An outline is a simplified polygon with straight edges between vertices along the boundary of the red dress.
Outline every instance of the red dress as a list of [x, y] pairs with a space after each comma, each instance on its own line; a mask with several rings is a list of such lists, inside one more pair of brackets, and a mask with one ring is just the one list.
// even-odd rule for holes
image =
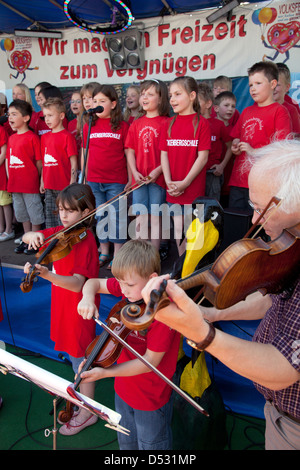
[[[55, 342], [55, 350], [63, 351], [74, 357], [83, 357], [87, 346], [92, 342], [95, 337], [95, 320], [84, 320], [77, 312], [77, 307], [82, 297], [82, 292], [76, 293], [63, 288], [59, 287], [52, 283], [51, 292], [51, 329], [50, 334], [51, 340]], [[74, 245], [69, 254], [63, 258], [53, 263], [53, 270], [56, 274], [64, 276], [71, 276], [74, 274], [79, 274], [89, 278], [97, 278], [99, 274], [98, 252], [95, 239], [91, 231], [87, 230], [88, 236], [80, 242]], [[60, 230], [62, 227], [48, 228], [42, 232], [46, 238]], [[99, 299], [97, 296], [97, 302], [99, 306]]]

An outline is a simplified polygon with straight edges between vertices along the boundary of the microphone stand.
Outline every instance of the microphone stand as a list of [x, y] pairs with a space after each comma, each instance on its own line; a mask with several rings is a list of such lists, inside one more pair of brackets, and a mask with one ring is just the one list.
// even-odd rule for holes
[[[93, 114], [89, 114], [89, 124], [88, 131], [87, 140], [85, 148], [84, 161], [83, 166], [79, 180], [80, 185], [81, 184], [84, 183], [85, 179], [85, 174], [87, 162], [87, 158], [88, 154], [89, 144], [91, 129]], [[83, 129], [82, 131], [82, 137], [83, 135]]]

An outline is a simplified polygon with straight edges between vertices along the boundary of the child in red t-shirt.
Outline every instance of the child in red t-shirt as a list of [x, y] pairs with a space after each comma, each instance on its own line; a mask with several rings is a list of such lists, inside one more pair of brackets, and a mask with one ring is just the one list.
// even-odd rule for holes
[[78, 159], [77, 161], [78, 171], [80, 171], [81, 157], [81, 139], [80, 128], [81, 126], [80, 117], [82, 113], [83, 107], [81, 95], [79, 91], [77, 91], [72, 93], [70, 103], [70, 107], [71, 111], [75, 117], [68, 122], [68, 131], [75, 137], [77, 145], [77, 152]]
[[60, 224], [59, 218], [56, 214], [56, 199], [59, 192], [68, 185], [77, 181], [77, 146], [75, 137], [69, 131], [64, 128], [63, 123], [66, 111], [65, 106], [62, 100], [58, 98], [49, 98], [42, 106], [43, 112], [47, 126], [51, 129], [51, 132], [42, 135], [41, 140], [41, 149], [43, 160], [43, 166], [40, 191], [45, 194], [45, 216], [47, 228], [56, 226]]
[[0, 125], [0, 241], [8, 240], [14, 238], [15, 234], [12, 225], [13, 216], [12, 203], [12, 197], [11, 193], [7, 192], [7, 178], [5, 166], [6, 153], [8, 138], [8, 136], [4, 128]]
[[167, 194], [166, 199], [174, 213], [174, 226], [177, 245], [180, 256], [185, 250], [186, 242], [181, 242], [183, 230], [183, 215], [184, 205], [191, 205], [196, 198], [205, 195], [206, 166], [211, 143], [211, 134], [209, 125], [206, 119], [201, 116], [198, 94], [198, 84], [193, 78], [188, 76], [176, 78], [170, 85], [170, 104], [176, 114], [163, 128], [160, 143], [162, 169], [167, 187]]
[[[216, 77], [213, 82], [212, 92], [213, 92], [214, 99], [220, 94], [224, 92], [232, 92], [232, 82], [231, 78], [223, 75], [219, 75], [221, 76]], [[236, 123], [237, 122], [240, 115], [239, 111], [235, 108], [232, 114], [229, 118], [229, 123], [227, 124], [233, 127]], [[213, 117], [217, 117], [217, 113], [215, 109], [216, 108], [212, 108], [211, 115]]]
[[292, 131], [295, 137], [298, 138], [300, 137], [300, 115], [295, 106], [287, 101], [285, 98], [290, 88], [289, 76], [289, 72], [283, 68], [278, 67], [278, 80], [277, 85], [274, 91], [274, 100], [279, 103], [283, 105], [288, 111], [291, 119], [291, 123]]
[[[211, 148], [209, 152], [207, 165], [206, 166], [206, 183], [205, 196], [216, 199], [218, 201], [220, 201], [223, 178], [224, 171], [232, 155], [231, 146], [231, 138], [223, 122], [217, 118], [211, 116], [213, 104], [213, 93], [209, 86], [205, 83], [199, 83], [198, 93], [201, 111], [202, 116], [208, 120], [211, 131]], [[223, 153], [224, 145], [226, 148], [225, 156]]]
[[[143, 185], [132, 192], [132, 212], [135, 216], [138, 212], [135, 223], [135, 232], [132, 238], [148, 239], [148, 216], [152, 217], [150, 225], [151, 229], [150, 238], [152, 243], [159, 249], [161, 237], [161, 217], [159, 213], [160, 206], [165, 203], [166, 198], [165, 183], [162, 172], [159, 146], [159, 142], [162, 126], [168, 120], [169, 112], [168, 90], [166, 84], [157, 80], [147, 80], [141, 84], [141, 97], [140, 101], [145, 115], [133, 121], [129, 129], [125, 145], [128, 150], [127, 157], [133, 179], [132, 184], [137, 183]], [[148, 176], [152, 180], [146, 180]]]
[[141, 89], [139, 85], [132, 85], [128, 87], [126, 94], [126, 107], [123, 114], [124, 116], [124, 120], [128, 122], [130, 124], [132, 124], [135, 119], [142, 113], [142, 106], [141, 106], [139, 101], [140, 99]]
[[263, 61], [254, 64], [248, 71], [250, 94], [255, 102], [254, 104], [244, 109], [238, 121], [231, 132], [232, 142], [232, 151], [235, 156], [234, 165], [229, 183], [230, 187], [229, 207], [248, 211], [252, 211], [249, 202], [248, 176], [250, 169], [249, 165], [245, 166], [247, 155], [251, 153], [254, 149], [262, 147], [268, 144], [274, 139], [279, 140], [285, 139], [291, 132], [291, 124], [288, 112], [283, 106], [278, 103], [274, 102], [273, 93], [278, 81], [278, 70], [276, 64], [267, 61]]
[[[43, 208], [39, 191], [40, 181], [40, 175], [42, 167], [39, 138], [28, 127], [31, 118], [32, 108], [30, 104], [22, 100], [14, 100], [9, 107], [9, 121], [11, 128], [17, 132], [9, 137], [6, 155], [6, 167], [8, 180], [7, 187], [7, 191], [12, 193], [14, 212], [17, 221], [23, 224], [24, 232], [39, 230], [44, 221], [44, 215]], [[32, 254], [32, 250], [28, 251], [26, 244], [22, 243], [13, 251], [20, 253]]]
[[[229, 136], [234, 125], [232, 119], [235, 114], [236, 110], [236, 98], [234, 94], [230, 91], [224, 91], [216, 95], [214, 99], [214, 110], [216, 117], [222, 121], [227, 129]], [[231, 156], [224, 170], [224, 179], [221, 192], [221, 205], [224, 207], [228, 207], [229, 188], [228, 184], [231, 174], [234, 162], [234, 157], [231, 151]], [[227, 149], [225, 146], [223, 150], [224, 157]]]
[[[35, 264], [38, 275], [51, 283], [51, 338], [55, 343], [54, 349], [69, 354], [75, 375], [78, 371], [78, 367], [85, 356], [86, 347], [95, 339], [95, 324], [94, 320], [86, 321], [77, 314], [77, 306], [82, 297], [82, 288], [86, 279], [98, 276], [99, 271], [98, 252], [95, 238], [90, 228], [92, 224], [92, 218], [87, 215], [95, 209], [95, 199], [89, 186], [77, 183], [73, 183], [60, 192], [57, 198], [57, 207], [63, 226], [55, 227], [38, 232], [29, 232], [23, 235], [23, 242], [28, 243], [31, 248], [38, 249], [48, 239], [64, 228], [73, 225], [76, 229], [76, 222], [80, 219], [87, 217], [86, 221], [82, 222], [87, 228], [81, 235], [81, 241], [74, 244], [70, 252], [64, 257], [53, 262], [52, 272], [45, 265]], [[76, 429], [77, 432], [96, 422], [98, 418], [82, 409], [77, 418], [79, 425]], [[92, 399], [94, 395], [94, 384], [81, 384], [80, 392]], [[27, 275], [31, 268], [30, 263], [26, 263], [24, 271]]]
[[[123, 119], [120, 105], [117, 93], [114, 87], [110, 85], [97, 85], [93, 92], [93, 107], [103, 106], [103, 111], [95, 115], [91, 128], [87, 158], [87, 174], [86, 178], [94, 193], [97, 207], [103, 205], [123, 192], [129, 181], [128, 177], [125, 142], [129, 126]], [[114, 247], [114, 255], [127, 239], [127, 206], [126, 201], [117, 199], [117, 201], [105, 208], [102, 212], [98, 211], [97, 235], [99, 240], [101, 253], [99, 258], [100, 266], [105, 265], [110, 259], [110, 242]], [[86, 144], [88, 139], [89, 123], [85, 123], [83, 130], [83, 148]], [[86, 164], [82, 164], [82, 173], [84, 168]], [[85, 148], [82, 155], [86, 155]]]
[[[116, 364], [106, 368], [94, 368], [81, 374], [84, 383], [101, 379], [107, 377], [115, 377], [115, 399], [116, 409], [122, 416], [120, 424], [131, 431], [129, 436], [118, 433], [119, 446], [121, 450], [171, 450], [172, 440], [171, 427], [172, 409], [173, 403], [171, 398], [172, 388], [153, 371], [152, 371], [131, 352], [124, 347]], [[78, 312], [83, 318], [88, 319], [100, 316], [94, 300], [96, 293], [111, 294], [117, 296], [121, 295], [132, 303], [137, 302], [142, 299], [141, 291], [148, 281], [160, 273], [160, 259], [158, 250], [150, 243], [142, 240], [130, 240], [122, 246], [113, 260], [112, 269], [115, 278], [105, 279], [90, 279], [83, 288], [83, 297], [78, 306]], [[180, 341], [180, 336], [177, 332], [154, 320], [145, 331], [132, 331], [127, 337], [126, 342], [165, 376], [171, 380], [175, 371]]]

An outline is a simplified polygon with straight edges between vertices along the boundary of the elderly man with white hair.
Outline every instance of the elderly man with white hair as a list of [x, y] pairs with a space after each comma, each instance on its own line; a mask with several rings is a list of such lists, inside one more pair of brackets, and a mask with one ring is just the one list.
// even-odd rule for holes
[[[192, 344], [196, 349], [205, 350], [218, 359], [235, 372], [253, 381], [266, 400], [265, 411], [266, 422], [265, 449], [292, 450], [300, 449], [300, 274], [298, 261], [295, 275], [280, 293], [263, 295], [259, 290], [247, 296], [246, 301], [241, 301], [232, 306], [221, 310], [214, 307], [209, 308], [196, 305], [174, 281], [168, 279], [166, 292], [172, 300], [171, 304], [157, 312], [155, 318], [178, 331], [191, 340]], [[280, 237], [284, 230], [295, 226], [294, 233], [300, 232], [300, 140], [287, 140], [275, 142], [256, 151], [251, 157], [251, 168], [249, 176], [249, 191], [250, 203], [254, 209], [253, 221], [254, 223], [273, 197], [281, 201], [279, 207], [272, 203], [264, 215], [261, 222], [272, 241]], [[220, 320], [257, 320], [261, 320], [252, 341], [237, 338], [214, 327], [213, 322]], [[152, 289], [158, 289], [162, 280], [169, 276], [161, 276], [150, 281], [143, 291], [144, 301], [148, 303]], [[295, 259], [299, 259], [299, 248], [295, 247]]]

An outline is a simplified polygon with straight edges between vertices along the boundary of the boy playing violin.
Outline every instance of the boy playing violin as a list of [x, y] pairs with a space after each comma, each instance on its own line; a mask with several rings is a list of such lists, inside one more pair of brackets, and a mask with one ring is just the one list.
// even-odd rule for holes
[[[131, 431], [129, 436], [118, 433], [118, 438], [120, 450], [172, 450], [172, 439], [171, 426], [172, 410], [171, 387], [124, 347], [117, 363], [107, 368], [95, 368], [81, 373], [82, 383], [92, 382], [107, 377], [115, 377], [115, 403], [116, 411], [122, 415], [120, 424]], [[158, 250], [148, 242], [136, 239], [129, 241], [123, 245], [114, 258], [112, 265], [112, 272], [115, 278], [103, 279], [88, 279], [83, 288], [83, 296], [78, 306], [78, 311], [81, 316], [88, 320], [99, 315], [95, 299], [96, 293], [109, 294], [117, 296], [122, 296], [130, 302], [137, 302], [141, 300], [141, 291], [150, 279], [159, 275], [160, 271], [160, 259]], [[180, 335], [155, 319], [146, 331], [133, 331], [128, 335], [126, 342], [170, 380], [175, 372], [179, 345]]]
[[[53, 268], [51, 272], [46, 265], [36, 264], [35, 268], [38, 275], [52, 283], [51, 290], [51, 326], [50, 337], [55, 343], [55, 350], [64, 352], [69, 354], [75, 375], [78, 371], [78, 367], [85, 355], [85, 350], [95, 337], [95, 324], [94, 320], [84, 321], [77, 313], [77, 306], [82, 296], [82, 288], [87, 278], [93, 278], [99, 274], [98, 250], [95, 238], [89, 227], [92, 223], [92, 216], [80, 223], [86, 225], [85, 237], [78, 243], [74, 244], [70, 252], [64, 257], [53, 262]], [[29, 248], [39, 249], [47, 238], [54, 236], [59, 231], [74, 224], [95, 209], [95, 199], [89, 185], [75, 183], [68, 186], [59, 193], [56, 202], [60, 218], [63, 225], [36, 232], [26, 232], [23, 237], [23, 242], [28, 243]], [[86, 427], [95, 423], [98, 418], [82, 408], [79, 413], [75, 413], [71, 419], [73, 428], [69, 428], [67, 423], [60, 428], [59, 432], [65, 435], [76, 434]], [[92, 399], [94, 395], [94, 384], [82, 384], [79, 391]], [[27, 275], [32, 268], [30, 263], [25, 263], [24, 271]]]

